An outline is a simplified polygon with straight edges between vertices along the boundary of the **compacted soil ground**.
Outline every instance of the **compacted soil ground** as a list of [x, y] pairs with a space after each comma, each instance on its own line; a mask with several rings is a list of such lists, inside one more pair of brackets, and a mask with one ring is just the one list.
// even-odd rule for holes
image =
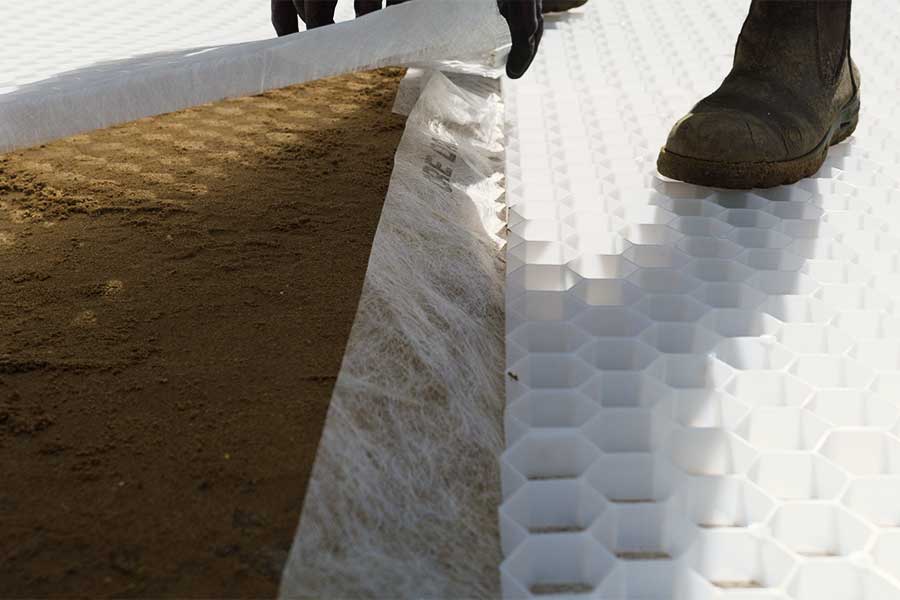
[[336, 78], [153, 118], [0, 157], [0, 597], [273, 597], [296, 525], [321, 428], [350, 329], [403, 124], [390, 110], [401, 70], [384, 70]]

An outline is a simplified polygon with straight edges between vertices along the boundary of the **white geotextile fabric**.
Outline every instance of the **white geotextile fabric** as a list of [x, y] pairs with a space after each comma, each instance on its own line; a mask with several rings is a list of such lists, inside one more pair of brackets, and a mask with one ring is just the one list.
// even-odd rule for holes
[[497, 82], [492, 80], [493, 93], [486, 93], [487, 80], [477, 78], [474, 92], [464, 91], [439, 72], [430, 78], [408, 119], [373, 246], [359, 307], [326, 421], [295, 542], [284, 571], [281, 596], [334, 598], [497, 597], [499, 593], [498, 565], [501, 557], [496, 509], [501, 497], [496, 455], [502, 450], [503, 366], [503, 280], [502, 243], [496, 234], [503, 226], [502, 106]]
[[64, 4], [18, 0], [0, 2], [0, 35], [6, 51], [0, 58], [0, 152], [42, 143], [60, 137], [225, 98], [249, 94], [344, 73], [390, 65], [410, 65], [445, 60], [460, 60], [497, 48], [508, 42], [508, 33], [493, 0], [418, 0], [328, 27], [282, 38], [258, 39], [272, 36], [267, 0], [182, 0], [121, 2], [112, 0], [78, 0]]

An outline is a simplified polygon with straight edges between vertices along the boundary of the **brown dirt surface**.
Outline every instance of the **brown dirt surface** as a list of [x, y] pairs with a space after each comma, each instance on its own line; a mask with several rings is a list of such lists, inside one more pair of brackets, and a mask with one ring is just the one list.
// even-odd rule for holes
[[404, 121], [389, 112], [402, 71], [390, 69], [331, 79], [140, 121], [0, 157], [0, 545], [0, 597], [273, 597], [293, 536], [320, 432], [353, 318]]

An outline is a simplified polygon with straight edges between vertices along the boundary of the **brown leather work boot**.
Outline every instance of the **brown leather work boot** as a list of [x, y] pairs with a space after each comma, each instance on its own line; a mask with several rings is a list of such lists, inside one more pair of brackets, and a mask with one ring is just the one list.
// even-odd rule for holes
[[588, 0], [543, 0], [542, 7], [542, 13], [546, 14], [550, 13], [563, 12], [582, 6], [587, 3]]
[[815, 173], [825, 160], [829, 147], [849, 137], [856, 128], [860, 106], [858, 70], [850, 57], [850, 28], [851, 0], [753, 0], [736, 47], [733, 68], [718, 90], [698, 103], [689, 114], [675, 124], [658, 159], [658, 171], [667, 177], [705, 186], [746, 189], [790, 184]]

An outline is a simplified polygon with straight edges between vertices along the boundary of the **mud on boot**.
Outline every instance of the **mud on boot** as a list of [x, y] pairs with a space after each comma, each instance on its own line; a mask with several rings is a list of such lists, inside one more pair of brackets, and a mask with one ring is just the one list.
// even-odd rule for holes
[[859, 73], [850, 56], [851, 0], [753, 0], [736, 46], [733, 68], [718, 90], [699, 102], [690, 113], [675, 124], [658, 159], [658, 170], [664, 176], [700, 185], [739, 189], [762, 188], [794, 183], [817, 172], [826, 158], [829, 147], [849, 137], [856, 128], [860, 106]]

